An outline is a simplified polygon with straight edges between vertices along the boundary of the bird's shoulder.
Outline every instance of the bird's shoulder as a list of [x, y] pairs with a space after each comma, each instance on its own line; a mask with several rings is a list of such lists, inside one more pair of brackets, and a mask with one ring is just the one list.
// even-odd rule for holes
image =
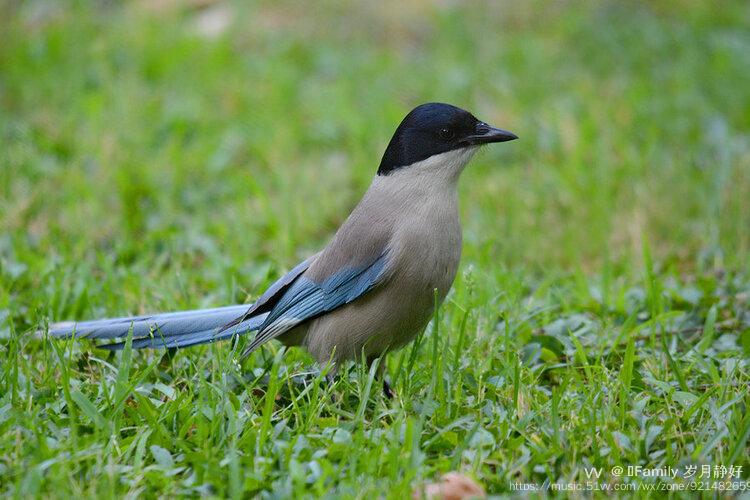
[[393, 231], [391, 222], [383, 219], [365, 217], [364, 210], [355, 210], [339, 229], [330, 242], [317, 256], [304, 275], [315, 282], [321, 282], [342, 271], [367, 268], [380, 258], [387, 253], [389, 244]]

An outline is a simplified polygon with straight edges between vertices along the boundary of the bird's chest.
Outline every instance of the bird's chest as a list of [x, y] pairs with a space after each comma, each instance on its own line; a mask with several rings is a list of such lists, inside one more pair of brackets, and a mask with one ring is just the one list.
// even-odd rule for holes
[[456, 275], [461, 253], [461, 231], [457, 208], [454, 204], [425, 204], [409, 215], [400, 229], [400, 233], [396, 239], [398, 247], [396, 251], [402, 264], [399, 271], [404, 282], [416, 295], [423, 296], [434, 302], [434, 291], [437, 290], [441, 301], [448, 292]]

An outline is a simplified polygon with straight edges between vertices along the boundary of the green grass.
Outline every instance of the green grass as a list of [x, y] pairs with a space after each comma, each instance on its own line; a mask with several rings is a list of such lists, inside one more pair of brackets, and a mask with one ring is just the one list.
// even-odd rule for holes
[[[512, 482], [585, 482], [587, 467], [603, 467], [602, 482], [655, 484], [650, 478], [613, 478], [612, 466], [743, 465], [742, 480], [750, 478], [750, 393], [750, 13], [745, 2], [574, 3], [518, 2], [435, 6], [415, 0], [383, 8], [362, 5], [357, 11], [335, 2], [231, 4], [233, 27], [216, 38], [203, 37], [195, 28], [202, 11], [165, 2], [112, 3], [0, 2], [0, 253], [0, 494], [20, 497], [217, 495], [277, 497], [320, 496], [403, 498], [420, 485], [452, 470], [463, 471], [492, 493], [508, 492]], [[465, 243], [461, 271], [448, 300], [420, 340], [388, 358], [388, 369], [397, 397], [387, 402], [363, 365], [328, 386], [306, 353], [270, 345], [243, 361], [230, 343], [182, 351], [171, 357], [159, 351], [106, 353], [85, 342], [45, 342], [32, 334], [50, 320], [83, 319], [249, 302], [281, 273], [323, 246], [366, 188], [395, 125], [412, 106], [432, 99], [455, 103], [520, 136], [522, 140], [486, 149], [465, 172], [461, 186]]]

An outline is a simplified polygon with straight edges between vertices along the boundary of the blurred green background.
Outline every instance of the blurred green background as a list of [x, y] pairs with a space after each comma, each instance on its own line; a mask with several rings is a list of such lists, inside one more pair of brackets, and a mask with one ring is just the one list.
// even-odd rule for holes
[[[397, 124], [415, 104], [441, 100], [469, 109], [482, 119], [517, 133], [522, 140], [485, 149], [465, 171], [460, 186], [465, 239], [462, 266], [442, 323], [445, 354], [447, 393], [456, 397], [430, 407], [434, 390], [442, 388], [425, 346], [414, 370], [396, 384], [404, 407], [377, 405], [395, 424], [364, 412], [367, 399], [343, 382], [343, 408], [296, 407], [283, 409], [293, 440], [310, 439], [309, 455], [330, 445], [331, 457], [319, 486], [376, 492], [386, 484], [400, 497], [417, 481], [460, 466], [469, 467], [491, 492], [508, 489], [508, 481], [580, 476], [581, 457], [606, 467], [616, 463], [663, 464], [662, 449], [673, 462], [746, 457], [748, 429], [746, 356], [750, 349], [746, 272], [750, 271], [750, 7], [747, 1], [464, 2], [407, 0], [380, 2], [79, 1], [0, 1], [0, 340], [0, 352], [10, 360], [0, 372], [0, 480], [8, 472], [7, 493], [139, 491], [147, 486], [168, 495], [210, 487], [220, 494], [290, 488], [287, 462], [269, 444], [264, 462], [253, 459], [255, 438], [271, 431], [253, 414], [268, 349], [239, 365], [221, 362], [229, 347], [189, 351], [151, 374], [160, 352], [133, 356], [139, 391], [159, 390], [124, 410], [108, 399], [113, 377], [128, 384], [128, 364], [111, 357], [106, 365], [86, 343], [75, 344], [59, 367], [50, 347], [26, 334], [48, 321], [215, 306], [252, 300], [275, 277], [324, 245], [366, 189]], [[197, 477], [151, 474], [144, 484], [130, 453], [147, 439], [155, 461], [170, 470], [169, 447]], [[394, 455], [382, 455], [384, 438], [402, 424], [415, 431], [415, 453], [405, 456], [396, 435]], [[310, 362], [295, 350], [284, 358], [286, 385]], [[541, 331], [568, 341], [581, 321], [580, 344], [531, 345]], [[237, 435], [229, 409], [227, 423], [207, 412], [230, 401], [244, 420]], [[229, 452], [243, 472], [263, 462], [272, 470], [243, 478], [221, 460]], [[366, 416], [369, 441], [352, 430], [353, 415]], [[81, 389], [79, 400], [59, 396], [62, 379]], [[252, 391], [225, 381], [256, 377]], [[335, 423], [354, 433], [354, 441], [330, 432]], [[675, 417], [674, 390], [689, 408]], [[116, 437], [96, 414], [113, 416]], [[641, 411], [655, 416], [647, 434]], [[654, 324], [671, 336], [657, 343]], [[53, 462], [69, 451], [84, 458]]]
[[395, 126], [413, 105], [434, 100], [454, 103], [520, 135], [521, 142], [488, 149], [464, 175], [462, 193], [468, 257], [488, 257], [499, 265], [565, 269], [637, 262], [646, 237], [659, 257], [691, 263], [700, 254], [746, 266], [750, 247], [750, 10], [746, 2], [477, 2], [469, 3], [404, 1], [380, 4], [177, 1], [74, 3], [4, 2], [0, 59], [1, 193], [0, 218], [4, 251], [87, 260], [101, 252], [126, 264], [165, 252], [206, 256], [223, 267], [274, 260], [287, 265], [324, 244], [367, 186]]

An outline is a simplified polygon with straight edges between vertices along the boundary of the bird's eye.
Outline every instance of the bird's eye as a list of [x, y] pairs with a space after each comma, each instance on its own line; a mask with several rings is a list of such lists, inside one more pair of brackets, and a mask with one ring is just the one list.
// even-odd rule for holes
[[453, 130], [447, 127], [443, 127], [445, 128], [440, 129], [438, 133], [439, 137], [444, 140], [448, 140], [453, 138], [454, 134]]

